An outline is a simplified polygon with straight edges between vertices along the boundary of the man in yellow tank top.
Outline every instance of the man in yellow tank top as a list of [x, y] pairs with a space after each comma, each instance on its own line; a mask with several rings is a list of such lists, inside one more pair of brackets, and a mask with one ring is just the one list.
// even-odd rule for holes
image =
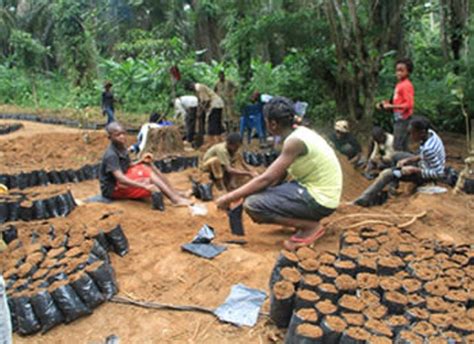
[[[224, 209], [228, 208], [229, 204], [241, 198], [245, 198], [244, 209], [256, 223], [271, 223], [296, 228], [296, 233], [285, 244], [286, 249], [292, 249], [312, 243], [324, 234], [324, 229], [320, 226], [319, 221], [334, 212], [339, 204], [342, 188], [342, 171], [335, 153], [326, 141], [317, 133], [303, 126], [294, 127], [295, 110], [292, 101], [282, 97], [275, 97], [263, 107], [268, 130], [274, 135], [279, 135], [285, 138], [281, 154], [276, 161], [262, 174], [241, 187], [221, 197], [216, 201], [219, 208]], [[292, 182], [284, 182], [288, 174], [292, 178]]]

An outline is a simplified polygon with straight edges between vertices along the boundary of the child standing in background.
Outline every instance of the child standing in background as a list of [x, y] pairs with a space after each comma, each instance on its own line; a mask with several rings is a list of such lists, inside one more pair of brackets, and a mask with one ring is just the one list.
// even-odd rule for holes
[[408, 151], [408, 145], [409, 135], [408, 128], [413, 111], [414, 105], [414, 88], [409, 78], [410, 75], [413, 71], [413, 64], [411, 60], [407, 58], [396, 61], [396, 76], [398, 81], [395, 87], [394, 95], [391, 102], [386, 100], [378, 104], [379, 109], [389, 110], [393, 111], [393, 116], [394, 122], [393, 126], [394, 142], [394, 149], [397, 151]]

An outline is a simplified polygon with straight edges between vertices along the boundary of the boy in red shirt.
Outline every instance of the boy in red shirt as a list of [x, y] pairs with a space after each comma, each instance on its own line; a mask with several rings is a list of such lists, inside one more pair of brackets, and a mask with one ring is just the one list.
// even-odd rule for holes
[[407, 58], [396, 61], [396, 75], [398, 82], [395, 87], [394, 95], [392, 101], [388, 101], [386, 100], [378, 104], [378, 109], [393, 110], [394, 122], [393, 126], [394, 134], [394, 147], [395, 151], [408, 151], [408, 144], [409, 136], [408, 129], [410, 118], [413, 114], [414, 100], [414, 89], [409, 77], [413, 70], [413, 64], [411, 60]]

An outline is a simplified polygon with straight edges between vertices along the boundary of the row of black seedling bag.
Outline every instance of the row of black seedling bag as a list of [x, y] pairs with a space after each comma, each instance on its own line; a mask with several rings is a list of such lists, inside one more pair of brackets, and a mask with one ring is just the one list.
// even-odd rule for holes
[[62, 125], [70, 127], [78, 128], [80, 127], [86, 129], [99, 129], [100, 125], [93, 123], [82, 123], [82, 125], [79, 121], [68, 119], [54, 118], [48, 117], [43, 117], [31, 114], [0, 114], [0, 119], [10, 119], [36, 122], [48, 124]]
[[21, 201], [0, 200], [0, 224], [11, 221], [16, 221], [21, 220], [26, 221], [39, 220], [57, 217], [66, 216], [75, 208], [76, 204], [74, 199], [70, 191], [65, 192], [67, 193], [60, 194], [49, 198], [36, 200], [31, 202], [31, 206], [23, 206]]
[[22, 128], [23, 126], [23, 125], [19, 123], [15, 123], [10, 125], [0, 126], [0, 135], [5, 135], [18, 130]]
[[[23, 335], [33, 334], [41, 330], [43, 333], [62, 323], [68, 323], [82, 316], [91, 314], [92, 310], [107, 300], [111, 299], [118, 291], [115, 275], [111, 265], [107, 250], [113, 251], [121, 256], [125, 255], [129, 249], [128, 241], [120, 225], [106, 232], [100, 231], [98, 235], [93, 238], [93, 244], [86, 261], [68, 274], [60, 272], [43, 279], [38, 289], [29, 293], [25, 292], [28, 288], [28, 283], [15, 290], [11, 290], [13, 284], [16, 280], [14, 276], [7, 279], [7, 294], [14, 294], [8, 298], [13, 330]], [[65, 250], [61, 258], [66, 255], [68, 244], [68, 239], [66, 234], [63, 243]], [[55, 239], [53, 226], [51, 234]], [[29, 277], [29, 283], [34, 281]]]
[[100, 164], [90, 165], [88, 164], [76, 170], [71, 169], [63, 170], [55, 170], [47, 172], [43, 170], [37, 170], [25, 173], [24, 172], [17, 174], [8, 174], [0, 175], [0, 183], [6, 186], [10, 189], [25, 189], [31, 187], [48, 185], [49, 184], [56, 184], [75, 183], [98, 178]]
[[[53, 248], [50, 244], [38, 243], [37, 236], [33, 231], [31, 238], [31, 244], [39, 244], [39, 248], [36, 252], [42, 253], [42, 258], [29, 266], [28, 271], [21, 274], [16, 270], [10, 270], [5, 272], [6, 288], [9, 293], [16, 292], [21, 292], [29, 289], [31, 283], [41, 278], [42, 287], [48, 287], [55, 282], [60, 280], [64, 280], [67, 276], [85, 269], [87, 265], [94, 263], [99, 260], [110, 262], [108, 251], [112, 251], [122, 257], [128, 253], [129, 249], [129, 243], [120, 225], [106, 232], [100, 231], [98, 235], [91, 239], [91, 246], [85, 261], [83, 265], [79, 265], [73, 270], [67, 273], [59, 271], [49, 274], [55, 266], [47, 266], [48, 274], [41, 276], [36, 276], [35, 273], [39, 270], [44, 268], [43, 262], [50, 253]], [[68, 234], [63, 234], [56, 236], [54, 227], [51, 224], [51, 230], [48, 234], [52, 240], [51, 242], [60, 242], [59, 246], [54, 246], [56, 252], [53, 259], [60, 260], [67, 256], [70, 257], [76, 257], [70, 254], [69, 250], [73, 249], [77, 244], [72, 243]], [[21, 256], [15, 263], [15, 269], [21, 268], [29, 259], [25, 256]], [[15, 245], [16, 250], [22, 246], [24, 242], [18, 241], [12, 244], [10, 240], [11, 245]], [[16, 283], [20, 280], [22, 283]]]
[[273, 151], [269, 152], [263, 153], [245, 152], [243, 154], [244, 161], [248, 164], [252, 166], [260, 166], [262, 165], [266, 167], [270, 166], [278, 157], [278, 153]]
[[179, 172], [189, 168], [194, 168], [198, 167], [198, 159], [197, 155], [192, 157], [176, 157], [159, 160], [154, 162], [155, 166], [163, 173]]
[[22, 292], [15, 294], [8, 299], [13, 329], [22, 335], [30, 335], [40, 331], [45, 332], [62, 323], [69, 323], [83, 316], [91, 314], [92, 310], [107, 300], [111, 299], [118, 291], [115, 275], [112, 267], [108, 262], [99, 260], [70, 277], [66, 276], [54, 282], [50, 286], [46, 286], [32, 293]]

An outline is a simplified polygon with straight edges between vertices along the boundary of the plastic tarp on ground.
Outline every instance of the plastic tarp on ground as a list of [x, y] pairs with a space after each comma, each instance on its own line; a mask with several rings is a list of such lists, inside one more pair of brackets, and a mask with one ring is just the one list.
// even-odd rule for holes
[[266, 298], [266, 293], [257, 289], [250, 288], [242, 284], [237, 284], [232, 287], [231, 292], [224, 303], [217, 308], [213, 313], [222, 321], [227, 322], [239, 326], [254, 326], [257, 322], [258, 316], [262, 305]]

